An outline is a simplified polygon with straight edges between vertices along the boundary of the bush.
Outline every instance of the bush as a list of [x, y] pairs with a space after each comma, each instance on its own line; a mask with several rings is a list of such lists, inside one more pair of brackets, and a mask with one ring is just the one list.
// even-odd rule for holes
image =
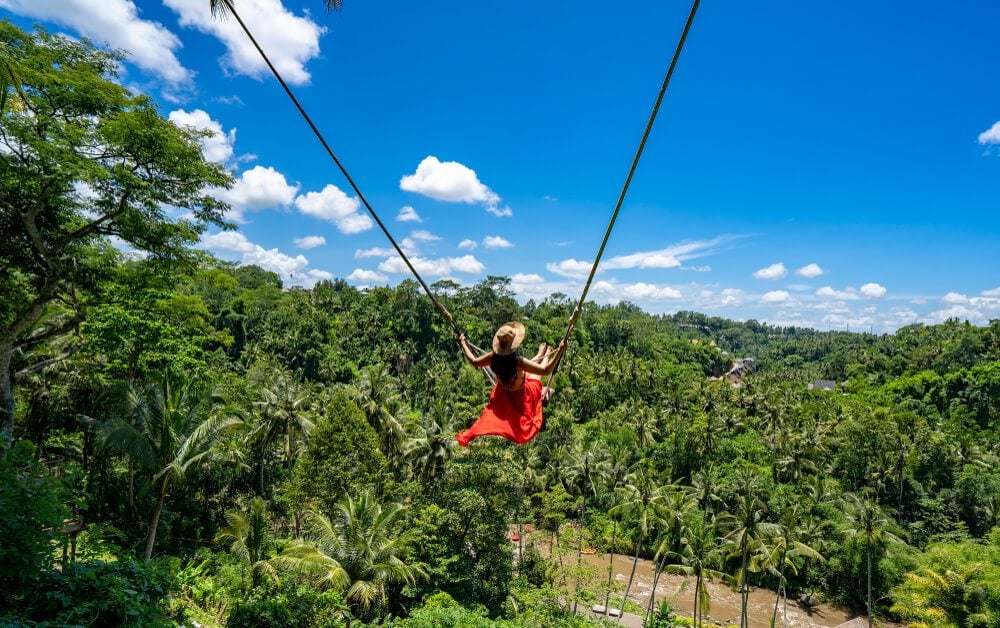
[[39, 577], [50, 567], [55, 555], [54, 546], [64, 538], [60, 530], [69, 512], [64, 505], [64, 490], [58, 480], [50, 475], [38, 461], [34, 447], [29, 441], [21, 441], [6, 451], [6, 456], [0, 459], [0, 554], [0, 607], [16, 608], [21, 598], [33, 589]]
[[293, 589], [288, 588], [279, 590], [262, 587], [255, 589], [246, 601], [238, 601], [229, 615], [226, 626], [236, 628], [284, 628], [290, 626], [302, 628], [331, 628], [344, 625], [351, 616], [346, 603], [339, 593], [332, 591], [319, 592], [304, 586]]

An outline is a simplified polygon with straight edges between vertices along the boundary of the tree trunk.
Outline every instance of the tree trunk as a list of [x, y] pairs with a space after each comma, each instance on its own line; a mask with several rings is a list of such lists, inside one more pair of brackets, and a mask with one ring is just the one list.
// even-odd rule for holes
[[14, 412], [13, 382], [10, 369], [13, 350], [12, 344], [4, 344], [0, 349], [0, 456], [5, 455], [6, 450], [12, 443]]
[[158, 492], [157, 502], [152, 516], [144, 557], [147, 562], [151, 559], [159, 519], [166, 492], [162, 487], [156, 492]]
[[263, 499], [265, 490], [264, 483], [264, 469], [266, 453], [266, 448], [263, 448], [260, 459], [259, 466], [259, 480], [260, 490], [259, 494]]
[[656, 589], [658, 585], [658, 581], [663, 569], [666, 558], [666, 553], [664, 553], [658, 565], [654, 563], [654, 576], [652, 586], [650, 601], [647, 611], [645, 623], [649, 623], [649, 618], [655, 607], [656, 593]]
[[615, 550], [617, 527], [617, 523], [616, 519], [613, 523], [613, 530], [609, 564], [608, 587], [605, 602], [605, 616], [608, 616], [609, 612], [609, 605], [614, 568], [613, 570], [613, 561], [615, 554]]
[[134, 522], [136, 518], [135, 507], [135, 474], [134, 463], [130, 457], [128, 464], [128, 496], [127, 496], [130, 521]]
[[703, 577], [700, 571], [696, 576], [696, 582], [695, 605], [693, 611], [695, 628], [698, 628], [701, 624], [701, 607], [702, 585]]
[[873, 624], [872, 613], [871, 575], [872, 571], [871, 558], [871, 545], [870, 540], [866, 543], [867, 569], [867, 600], [868, 622], [868, 627], [872, 628]]
[[641, 533], [638, 540], [637, 540], [634, 559], [632, 568], [625, 592], [622, 599], [619, 616], [616, 621], [620, 623], [622, 614], [624, 611], [625, 604], [630, 591], [631, 586], [633, 582], [640, 550], [641, 548], [642, 536]]
[[748, 628], [747, 615], [748, 593], [746, 576], [747, 576], [746, 566], [747, 560], [747, 553], [745, 549], [742, 554], [742, 558], [740, 572], [740, 579], [741, 585], [740, 589], [741, 601], [741, 605], [740, 628]]

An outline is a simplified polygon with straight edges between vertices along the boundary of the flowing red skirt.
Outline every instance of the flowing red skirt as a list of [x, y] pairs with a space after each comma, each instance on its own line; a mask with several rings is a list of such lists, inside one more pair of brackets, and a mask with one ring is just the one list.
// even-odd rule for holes
[[540, 430], [543, 422], [542, 411], [542, 380], [525, 378], [522, 389], [515, 391], [506, 391], [494, 385], [489, 401], [482, 414], [469, 429], [456, 435], [456, 439], [461, 446], [466, 446], [476, 437], [488, 435], [498, 435], [519, 444], [525, 444], [534, 438]]

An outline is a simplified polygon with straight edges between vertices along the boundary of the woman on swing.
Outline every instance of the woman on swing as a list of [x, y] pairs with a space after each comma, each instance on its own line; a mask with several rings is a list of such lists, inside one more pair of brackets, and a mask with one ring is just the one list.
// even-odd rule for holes
[[543, 424], [542, 412], [543, 392], [541, 377], [551, 373], [566, 347], [565, 339], [555, 352], [543, 342], [537, 354], [531, 359], [519, 356], [517, 351], [524, 338], [525, 328], [520, 322], [509, 322], [501, 326], [494, 336], [491, 351], [477, 358], [462, 333], [459, 340], [465, 356], [472, 365], [478, 368], [490, 367], [498, 380], [491, 393], [489, 401], [482, 414], [469, 429], [456, 435], [456, 439], [461, 446], [467, 446], [475, 437], [487, 435], [498, 435], [520, 444], [525, 444], [536, 436]]

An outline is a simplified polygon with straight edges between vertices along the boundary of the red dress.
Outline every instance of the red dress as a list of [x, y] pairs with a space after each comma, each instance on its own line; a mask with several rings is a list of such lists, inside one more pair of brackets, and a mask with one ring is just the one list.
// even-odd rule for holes
[[512, 391], [503, 389], [498, 385], [494, 385], [489, 401], [482, 414], [469, 429], [456, 435], [456, 439], [461, 446], [467, 446], [475, 437], [487, 435], [501, 436], [518, 444], [525, 444], [534, 438], [540, 430], [543, 422], [542, 411], [542, 383], [540, 379], [532, 378], [525, 378], [521, 389]]

